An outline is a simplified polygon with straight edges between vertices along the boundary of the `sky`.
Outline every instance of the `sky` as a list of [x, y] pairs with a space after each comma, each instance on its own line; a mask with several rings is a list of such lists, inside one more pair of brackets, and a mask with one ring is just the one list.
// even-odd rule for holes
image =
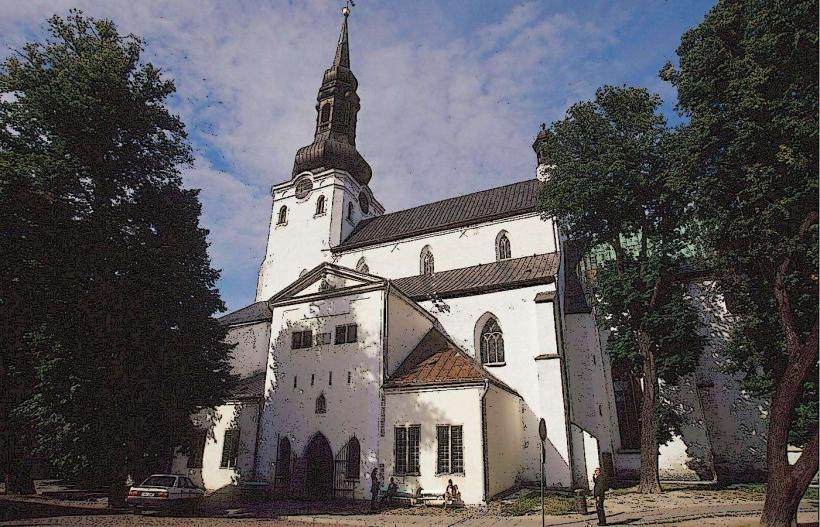
[[[606, 84], [643, 86], [662, 96], [669, 121], [675, 122], [675, 89], [658, 78], [658, 71], [668, 61], [676, 62], [675, 50], [683, 32], [699, 23], [714, 2], [698, 0], [593, 1], [577, 0], [504, 1], [500, 0], [357, 0], [349, 20], [351, 67], [359, 81], [360, 107], [356, 146], [374, 169], [370, 187], [388, 212], [534, 177], [535, 158], [531, 145], [541, 123], [560, 119], [572, 103], [593, 98], [596, 88]], [[341, 23], [341, 0], [0, 0], [0, 58], [8, 55], [28, 41], [44, 39], [46, 18], [78, 8], [91, 17], [113, 19], [121, 33], [135, 33], [146, 40], [144, 57], [176, 82], [177, 93], [168, 104], [186, 123], [197, 162], [182, 173], [186, 187], [201, 189], [202, 225], [209, 229], [209, 252], [214, 267], [221, 269], [220, 290], [229, 311], [253, 303], [258, 269], [264, 255], [271, 208], [270, 185], [289, 180], [296, 150], [313, 141], [317, 92], [325, 69], [331, 65]]]

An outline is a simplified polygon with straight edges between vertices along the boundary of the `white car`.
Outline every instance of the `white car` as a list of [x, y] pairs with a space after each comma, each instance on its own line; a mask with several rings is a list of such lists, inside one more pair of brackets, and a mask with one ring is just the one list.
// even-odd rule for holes
[[130, 488], [126, 501], [127, 504], [132, 506], [137, 514], [143, 509], [163, 509], [180, 511], [184, 510], [193, 511], [199, 506], [204, 496], [204, 490], [196, 486], [188, 477], [171, 474], [157, 474], [149, 477], [140, 484]]

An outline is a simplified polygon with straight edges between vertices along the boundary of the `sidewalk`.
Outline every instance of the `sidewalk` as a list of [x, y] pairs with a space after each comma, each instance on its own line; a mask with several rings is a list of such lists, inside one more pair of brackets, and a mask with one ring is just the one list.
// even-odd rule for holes
[[[537, 527], [541, 525], [541, 515], [513, 516], [500, 516], [483, 513], [479, 508], [456, 515], [438, 515], [430, 516], [384, 513], [369, 515], [295, 515], [279, 516], [282, 520], [319, 524], [336, 524], [360, 527], [488, 527], [499, 525], [507, 527]], [[746, 504], [694, 506], [643, 511], [617, 512], [607, 516], [608, 525], [671, 525], [708, 518], [748, 518], [750, 524], [754, 524], [762, 509], [762, 502], [744, 503]], [[583, 516], [575, 514], [558, 516], [546, 516], [544, 525], [555, 526], [578, 527], [598, 525], [594, 510], [590, 514]], [[806, 503], [801, 505], [799, 518], [800, 524], [818, 522], [818, 510], [815, 505]], [[720, 525], [719, 521], [711, 525]]]

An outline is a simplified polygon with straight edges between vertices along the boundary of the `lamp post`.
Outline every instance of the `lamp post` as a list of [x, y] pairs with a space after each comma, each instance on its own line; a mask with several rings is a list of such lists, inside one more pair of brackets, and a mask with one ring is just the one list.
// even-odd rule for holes
[[539, 434], [541, 441], [541, 447], [540, 462], [541, 468], [540, 472], [541, 508], [542, 527], [545, 527], [545, 516], [544, 493], [544, 475], [545, 453], [545, 441], [547, 437], [546, 424], [544, 418], [541, 418], [539, 422]]

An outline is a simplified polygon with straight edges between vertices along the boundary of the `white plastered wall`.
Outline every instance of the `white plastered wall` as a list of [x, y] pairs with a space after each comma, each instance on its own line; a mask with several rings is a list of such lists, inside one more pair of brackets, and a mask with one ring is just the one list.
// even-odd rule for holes
[[[395, 477], [401, 491], [415, 492], [419, 485], [427, 492], [444, 492], [449, 478], [457, 485], [465, 503], [472, 504], [482, 503], [484, 496], [483, 457], [480, 400], [484, 386], [399, 392], [394, 390], [386, 390], [385, 436], [381, 443], [379, 459], [385, 466], [385, 480]], [[436, 474], [437, 448], [436, 425], [463, 425], [464, 463], [464, 474]], [[420, 425], [420, 475], [395, 475], [394, 443], [395, 426]]]
[[474, 226], [447, 230], [339, 253], [338, 264], [354, 269], [360, 258], [364, 258], [371, 274], [391, 279], [417, 275], [421, 274], [420, 257], [423, 248], [428, 245], [433, 255], [437, 272], [496, 261], [496, 238], [501, 230], [506, 231], [510, 241], [512, 258], [555, 252], [556, 248], [552, 221], [543, 221], [538, 213], [530, 213], [510, 218], [487, 222]]
[[485, 398], [485, 421], [487, 440], [487, 456], [489, 480], [488, 494], [490, 498], [515, 486], [520, 482], [520, 472], [522, 464], [522, 422], [520, 418], [520, 398], [494, 385], [490, 385]]
[[232, 372], [242, 378], [247, 377], [257, 372], [264, 371], [267, 362], [268, 352], [268, 346], [270, 342], [270, 320], [265, 320], [260, 322], [229, 327], [227, 331], [226, 340], [229, 344], [236, 344], [231, 359]]
[[388, 298], [388, 349], [386, 370], [389, 377], [397, 369], [419, 342], [429, 331], [433, 327], [435, 320], [429, 313], [423, 312], [417, 305], [413, 305], [411, 301], [393, 290]]
[[[263, 414], [263, 432], [260, 436], [260, 453], [258, 470], [261, 478], [273, 479], [277, 437], [288, 436], [294, 454], [301, 457], [310, 439], [318, 432], [326, 437], [335, 456], [354, 434], [359, 439], [361, 450], [360, 479], [353, 494], [357, 499], [369, 496], [368, 473], [375, 467], [378, 449], [379, 391], [381, 380], [384, 292], [380, 290], [285, 306], [276, 306], [273, 311], [273, 326], [270, 357], [266, 382], [266, 402]], [[358, 341], [354, 343], [314, 346], [304, 349], [291, 350], [291, 333], [295, 330], [311, 329], [314, 334], [325, 332], [333, 334], [336, 324], [358, 324]], [[315, 402], [320, 393], [326, 397], [327, 414], [315, 414]], [[350, 383], [346, 380], [350, 371]]]

